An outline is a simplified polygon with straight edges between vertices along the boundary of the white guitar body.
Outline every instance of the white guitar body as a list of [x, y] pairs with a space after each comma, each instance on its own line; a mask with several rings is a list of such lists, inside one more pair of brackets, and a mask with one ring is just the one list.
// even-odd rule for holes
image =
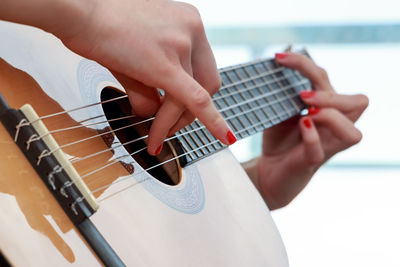
[[[182, 179], [177, 186], [166, 185], [153, 178], [131, 159], [124, 162], [135, 167], [134, 175], [125, 174], [115, 179], [117, 182], [96, 196], [100, 207], [90, 218], [100, 232], [124, 263], [128, 266], [289, 266], [282, 241], [266, 205], [240, 165], [227, 148], [219, 152], [198, 161], [182, 169]], [[16, 150], [12, 138], [0, 135], [1, 154], [0, 159], [0, 248], [2, 253], [11, 264], [17, 266], [66, 266], [72, 264], [80, 266], [94, 266], [102, 264], [85, 240], [66, 218], [54, 218], [51, 212], [39, 212], [42, 223], [49, 229], [45, 231], [35, 225], [39, 220], [33, 221], [30, 212], [37, 212], [21, 206], [23, 196], [10, 189], [11, 172], [6, 170], [14, 160], [24, 161], [23, 156]], [[108, 71], [96, 63], [82, 58], [66, 49], [58, 39], [40, 30], [10, 23], [0, 22], [0, 58], [15, 68], [25, 72], [34, 79], [45, 93], [65, 110], [99, 102], [101, 90], [108, 86], [124, 90]], [[17, 172], [18, 179], [35, 180], [36, 185], [26, 190], [44, 195], [46, 187], [38, 189], [41, 181], [28, 164], [24, 163], [25, 167]], [[91, 109], [68, 114], [77, 122], [102, 114], [102, 108], [98, 106]], [[113, 152], [114, 157], [127, 154], [126, 150], [120, 147]]]

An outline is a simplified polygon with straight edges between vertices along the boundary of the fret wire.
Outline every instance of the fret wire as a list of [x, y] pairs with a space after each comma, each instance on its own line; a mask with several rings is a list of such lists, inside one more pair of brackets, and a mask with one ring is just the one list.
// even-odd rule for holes
[[[199, 138], [202, 143], [205, 144], [207, 143], [207, 140], [202, 139], [205, 137], [206, 133], [205, 129], [202, 129], [201, 132], [197, 133], [196, 131], [196, 134]], [[216, 147], [213, 148], [209, 148], [207, 147], [208, 152], [211, 153], [209, 152], [214, 152], [216, 149]], [[197, 120], [195, 123], [197, 126], [201, 126], [200, 125]]]
[[[275, 104], [280, 102], [281, 101], [286, 100], [284, 99], [277, 99], [272, 102], [263, 104], [263, 105], [256, 108], [252, 108], [254, 109], [248, 111], [252, 112], [251, 111], [264, 108], [266, 106]], [[293, 93], [288, 96], [292, 97], [297, 97], [297, 93]], [[279, 122], [283, 121], [283, 120], [279, 118], [278, 122], [275, 123], [272, 121], [271, 120], [272, 124], [280, 123]], [[272, 118], [277, 118], [280, 116], [277, 114], [274, 115], [276, 116]], [[242, 114], [238, 114], [236, 115], [240, 115]], [[271, 118], [266, 118], [269, 119]]]
[[[194, 149], [193, 148], [191, 144], [187, 138], [188, 136], [188, 134], [184, 134], [184, 135], [179, 136], [183, 138], [186, 143], [186, 146], [188, 146], [186, 149], [186, 151], [190, 151]], [[195, 160], [197, 155], [195, 155], [197, 154], [193, 152], [189, 154], [193, 161], [194, 160]], [[187, 148], [190, 147], [190, 149]]]
[[[272, 75], [272, 78], [279, 84], [280, 88], [282, 88], [287, 85], [283, 85], [282, 82], [282, 80], [278, 79], [277, 74], [278, 73], [276, 73]], [[300, 111], [296, 104], [293, 102], [291, 98], [288, 98], [288, 100], [291, 104], [291, 106], [292, 108], [293, 106], [297, 113], [298, 112]], [[286, 81], [286, 83], [290, 84], [287, 79], [284, 71], [285, 69], [281, 71], [282, 76], [286, 78], [283, 81]], [[287, 108], [286, 105], [281, 104], [285, 107], [285, 109], [285, 110], [289, 116], [291, 114], [286, 108]], [[287, 90], [282, 90], [283, 93], [286, 97], [287, 95]], [[291, 69], [290, 72], [293, 72]], [[294, 90], [295, 90], [294, 86], [293, 89]], [[277, 64], [276, 62], [275, 64]], [[290, 110], [290, 107], [289, 108]]]
[[[263, 85], [258, 88], [257, 87], [259, 94], [260, 92], [262, 96], [266, 91], [269, 95], [271, 93], [271, 89], [268, 85], [266, 78], [262, 77], [261, 80], [263, 83]], [[271, 106], [269, 106], [270, 111], [272, 111], [272, 115], [279, 118], [279, 113], [272, 104]], [[261, 72], [257, 69], [256, 65], [252, 65], [253, 69], [256, 73], [260, 73]], [[269, 102], [268, 97], [265, 97], [264, 101], [267, 103]], [[271, 121], [270, 119], [270, 123], [273, 123], [272, 119]], [[263, 87], [267, 90], [263, 90], [262, 88]], [[271, 117], [273, 116], [268, 116], [268, 118]], [[272, 98], [275, 99], [275, 97]]]
[[[273, 105], [271, 105], [270, 108], [276, 116], [274, 116], [280, 118], [279, 114]], [[260, 73], [256, 67], [256, 65], [255, 63], [252, 67], [256, 73]], [[263, 95], [264, 93], [261, 88], [262, 87], [257, 87], [258, 91]], [[265, 88], [269, 88], [268, 94], [270, 91], [271, 93], [271, 88], [266, 84], [264, 84]], [[264, 83], [266, 83], [266, 79], [263, 77], [260, 79], [265, 82]], [[269, 101], [267, 97], [266, 97], [264, 101], [267, 102]], [[273, 122], [270, 118], [270, 122], [273, 123]], [[275, 96], [274, 98], [276, 99]]]
[[[265, 106], [272, 105], [281, 101], [286, 100], [284, 99], [277, 99], [273, 101], [275, 102], [266, 103], [261, 106], [253, 108], [253, 109], [249, 111], [251, 111], [264, 108]], [[277, 117], [279, 117], [278, 113], [277, 115], [276, 113], [274, 118], [273, 116], [273, 119], [278, 118], [278, 119], [278, 121], [273, 121], [272, 122], [270, 118], [268, 118], [271, 122], [271, 125], [277, 124], [278, 123], [282, 121], [282, 120]], [[187, 131], [190, 132], [197, 131], [201, 129], [205, 129], [205, 127], [203, 124], [202, 126], [196, 129], [195, 127], [192, 131]], [[292, 93], [294, 94], [290, 94], [290, 97], [297, 97], [297, 93]], [[236, 114], [235, 116], [242, 115], [240, 114]], [[255, 124], [258, 125], [259, 125], [259, 122]], [[236, 131], [239, 132], [241, 132], [241, 130]], [[265, 123], [265, 122], [266, 121], [262, 122]], [[228, 119], [230, 119], [229, 117]]]
[[[286, 105], [285, 106], [283, 102], [278, 103], [278, 105], [282, 108], [283, 114], [282, 112], [281, 117], [285, 118], [285, 117], [290, 114], [288, 113]], [[278, 90], [276, 90], [278, 93], [275, 97], [279, 97], [279, 93], [280, 95], [282, 93], [280, 89], [282, 89], [282, 85], [281, 83], [276, 81], [275, 76], [276, 75], [272, 75], [271, 79], [272, 78], [274, 82], [278, 87], [279, 88]], [[264, 63], [262, 63], [264, 67], [267, 71], [271, 68], [268, 66], [263, 62]]]
[[[180, 143], [183, 147], [185, 152], [186, 151], [190, 151], [189, 146], [188, 148], [187, 142], [184, 142], [186, 141], [180, 139], [179, 137], [178, 140], [180, 140]], [[188, 153], [188, 157], [189, 155], [192, 161], [195, 160], [194, 154], [192, 153]]]
[[[208, 130], [204, 129], [204, 131], [203, 132], [208, 141], [211, 142], [217, 139], [212, 135], [211, 134]], [[217, 150], [223, 147], [222, 146], [220, 143], [213, 143], [213, 148], [214, 146], [215, 150]], [[200, 126], [199, 124], [201, 123], [196, 123]]]
[[[213, 101], [216, 101], [224, 97], [228, 96], [232, 96], [239, 93], [240, 92], [234, 91], [234, 92], [221, 94], [219, 90], [212, 98]], [[258, 86], [260, 86], [270, 84], [276, 82], [274, 81], [269, 80], [265, 80], [265, 83], [260, 84], [254, 83]], [[240, 90], [244, 92], [250, 90], [257, 88], [255, 87], [257, 86], [252, 86], [254, 87], [249, 87], [249, 88], [245, 90]], [[228, 84], [227, 83], [226, 88], [229, 88], [234, 86], [238, 83], [233, 83], [235, 84]], [[253, 82], [258, 79], [260, 79], [263, 77], [259, 77], [261, 78], [249, 79], [248, 82]], [[292, 78], [292, 76], [287, 77], [277, 78], [277, 80], [281, 80], [289, 78]], [[268, 78], [267, 76], [269, 75], [263, 75], [265, 79], [267, 79]], [[241, 83], [240, 85], [242, 85]], [[294, 77], [294, 74], [293, 75]]]
[[[195, 140], [195, 132], [197, 132], [198, 131], [194, 128], [193, 128], [191, 124], [186, 127], [191, 130], [192, 130], [191, 133], [187, 134], [187, 140], [189, 140], [191, 148], [192, 147], [199, 147], [199, 143]], [[203, 149], [198, 149], [200, 150], [196, 150], [195, 154], [196, 154], [198, 158], [202, 156], [203, 154], [205, 155], [202, 150]]]
[[[251, 123], [251, 125], [254, 125], [255, 123], [254, 121], [250, 116], [248, 112], [246, 115], [246, 117]], [[238, 71], [239, 70], [242, 68], [239, 68], [234, 70], [235, 74], [237, 75], [239, 79], [243, 78]], [[245, 101], [246, 97], [242, 91], [238, 88], [239, 93], [240, 95]], [[250, 130], [253, 130], [254, 132], [254, 129], [250, 128], [251, 129], [247, 131], [251, 136], [252, 132]], [[249, 108], [253, 108], [251, 106], [251, 103], [247, 103], [247, 105]], [[247, 88], [247, 86], [245, 82], [242, 86], [245, 88]], [[258, 122], [260, 119], [256, 114], [255, 117], [257, 117]], [[242, 69], [243, 71], [244, 73], [244, 66]], [[253, 115], [257, 113], [252, 113]]]
[[[278, 80], [277, 79], [275, 75], [271, 75], [271, 79], [275, 82], [271, 84], [271, 88], [272, 87], [274, 86], [278, 88], [274, 89], [277, 94], [275, 94], [276, 99], [277, 98], [281, 96], [285, 97], [285, 94], [282, 89], [284, 87], [280, 81]], [[279, 106], [279, 111], [278, 111], [280, 115], [283, 119], [288, 117], [290, 113], [289, 114], [288, 108], [286, 104], [286, 100], [281, 102], [280, 102], [276, 105]], [[267, 71], [272, 68], [274, 68], [274, 66], [272, 65], [271, 68], [268, 64], [267, 66], [264, 62], [263, 66]], [[277, 64], [275, 62], [271, 62], [271, 64], [275, 64], [273, 63]], [[290, 90], [293, 88], [292, 87], [288, 89]]]
[[[273, 74], [276, 72], [277, 72], [281, 71], [285, 69], [285, 67], [279, 67], [275, 69], [274, 69], [269, 72], [264, 71], [261, 73], [255, 76], [247, 78], [247, 79], [237, 81], [232, 83], [226, 84], [223, 82], [222, 81], [222, 85], [219, 89], [219, 91], [225, 90], [226, 89], [230, 89], [228, 88], [235, 85], [239, 85], [252, 80], [265, 77]], [[223, 76], [223, 74], [228, 75], [226, 74], [230, 72], [218, 72], [220, 73], [220, 76]], [[231, 72], [234, 71], [239, 68], [235, 68], [230, 71]]]
[[[209, 134], [209, 132], [205, 129], [204, 125], [199, 125], [201, 124], [197, 121], [194, 122], [197, 124], [198, 128], [196, 128], [192, 126], [192, 130], [188, 131], [187, 130], [185, 134], [186, 127], [180, 131], [179, 130], [180, 135], [173, 138], [172, 139], [176, 139], [180, 140], [183, 147], [186, 152], [185, 154], [190, 156], [192, 159], [192, 161], [199, 158], [201, 157], [192, 157], [193, 153], [188, 153], [191, 151], [199, 150], [199, 148], [191, 148], [194, 150], [189, 150], [191, 149], [187, 147], [186, 143], [188, 142], [184, 141], [179, 138], [187, 134], [201, 130]], [[208, 138], [210, 141], [209, 145], [213, 144], [212, 145], [212, 146], [218, 148], [215, 150], [211, 152], [213, 152], [224, 147], [222, 143], [215, 139], [215, 137], [211, 136], [211, 138]], [[256, 123], [256, 130], [258, 126], [262, 126], [261, 127], [265, 124], [265, 121], [261, 121]], [[297, 96], [296, 92], [290, 96]], [[244, 129], [240, 130], [240, 131], [238, 135], [242, 133]], [[257, 108], [262, 109], [262, 107], [256, 107], [252, 109], [255, 109]], [[257, 132], [261, 131], [266, 128], [264, 128], [260, 130], [257, 130]], [[170, 140], [171, 138], [168, 138], [166, 141]], [[139, 152], [141, 150], [134, 152], [135, 153]], [[104, 170], [105, 167], [100, 168]], [[263, 105], [268, 105], [268, 103], [267, 103]], [[87, 176], [91, 174], [88, 174], [84, 176]], [[207, 149], [210, 150], [208, 147], [207, 145]], [[119, 161], [115, 161], [114, 163], [118, 162]], [[200, 148], [204, 147], [206, 146], [202, 146]], [[145, 147], [141, 149], [145, 149]], [[110, 165], [114, 164], [112, 163], [113, 164], [108, 164]]]
[[[286, 100], [286, 98], [281, 98], [283, 99], [276, 99], [273, 101], [268, 103], [268, 102], [260, 106], [250, 109], [252, 110], [247, 110], [251, 112], [255, 110], [264, 108], [268, 106], [268, 105], [272, 105], [280, 102]], [[298, 96], [296, 92], [295, 92], [291, 94], [290, 93], [289, 97], [296, 97]], [[241, 113], [239, 114], [235, 114], [230, 117], [224, 118], [227, 119], [229, 119], [228, 120], [233, 118], [233, 116], [237, 116], [242, 115]], [[203, 126], [202, 124], [201, 128], [205, 128], [204, 124]], [[274, 115], [277, 117], [280, 115], [276, 114]], [[199, 129], [194, 129], [191, 131], [197, 130]]]
[[[264, 115], [264, 118], [260, 118], [258, 114], [258, 112], [253, 112], [259, 121], [263, 121], [263, 120], [268, 118], [268, 115], [267, 115], [265, 110], [263, 108], [260, 113]], [[251, 75], [246, 67], [244, 67], [243, 70], [248, 76], [252, 76]], [[251, 96], [253, 99], [255, 96], [252, 91], [253, 90], [249, 90], [248, 92]], [[260, 106], [261, 104], [260, 100], [257, 99], [256, 101], [255, 99], [256, 105]], [[250, 81], [252, 82], [254, 86], [257, 86], [257, 84], [255, 80]], [[248, 87], [245, 83], [246, 88], [248, 88]]]
[[[304, 76], [303, 78], [297, 70], [295, 71], [294, 72], [294, 76], [300, 80], [304, 79]], [[302, 90], [308, 89], [307, 86], [307, 84], [305, 84], [301, 86]]]
[[[172, 158], [162, 162], [153, 166], [139, 171], [130, 175], [128, 175], [118, 180], [112, 182], [108, 184], [97, 188], [92, 191], [92, 193], [95, 193], [99, 191], [109, 187], [117, 183], [119, 183], [136, 175], [140, 174], [144, 172], [163, 165], [169, 162], [177, 159], [189, 154], [190, 153], [194, 152], [192, 151], [188, 151], [184, 153], [183, 153]], [[221, 143], [217, 140], [213, 141], [216, 142], [217, 142]], [[259, 122], [259, 124], [262, 124], [264, 122]], [[145, 178], [143, 181], [148, 179], [149, 178]], [[208, 144], [204, 146], [207, 146], [211, 144]], [[245, 130], [247, 129], [243, 129], [241, 130]], [[196, 148], [199, 149], [201, 148]]]
[[[247, 127], [245, 122], [242, 121], [241, 116], [239, 116], [235, 119], [240, 123], [242, 127], [240, 128], [245, 128]], [[228, 79], [233, 83], [235, 82], [229, 74], [230, 73], [232, 74], [232, 71], [234, 71], [233, 69], [231, 72], [226, 72], [225, 74]], [[239, 103], [235, 97], [234, 96], [230, 96], [233, 101], [236, 105], [239, 104]], [[243, 114], [244, 111], [242, 105], [241, 105], [237, 107]], [[231, 87], [227, 89], [229, 93], [231, 91], [229, 90], [233, 88]], [[239, 88], [235, 85], [236, 90], [239, 90]]]
[[[232, 105], [221, 109], [217, 111], [221, 112], [228, 111], [228, 110], [232, 110], [232, 108], [242, 105], [243, 105], [249, 102], [254, 101], [257, 99], [262, 99], [269, 96], [273, 96], [275, 99], [275, 100], [277, 99], [276, 95], [278, 95], [279, 91], [275, 90], [265, 93], [261, 92], [263, 93], [260, 95], [255, 97], [254, 99], [246, 100], [240, 103]], [[308, 82], [305, 78], [303, 81], [298, 82], [298, 83], [293, 85], [293, 84], [288, 85], [283, 88], [282, 89], [282, 90], [286, 90], [293, 89], [294, 86], [300, 86], [298, 85], [308, 84]], [[267, 102], [266, 100], [265, 102]]]
[[[229, 104], [229, 99], [232, 99], [227, 97], [222, 97], [221, 100], [217, 100], [217, 101], [221, 101], [222, 100], [224, 102], [226, 107], [218, 111], [223, 114], [234, 114], [234, 110], [235, 106], [230, 103]], [[228, 125], [235, 131], [238, 131], [239, 128], [243, 128], [242, 127], [238, 127], [236, 122], [237, 120], [237, 118], [233, 118], [232, 120], [227, 120]], [[223, 80], [227, 79], [228, 81], [232, 82], [226, 72], [225, 75], [221, 75], [221, 79]], [[229, 87], [226, 89], [228, 90], [231, 88]], [[223, 116], [226, 117], [230, 117], [228, 116]], [[228, 107], [229, 109], [225, 108]], [[241, 124], [240, 121], [239, 124]]]
[[249, 62], [238, 64], [234, 66], [230, 66], [226, 67], [220, 69], [220, 72], [224, 72], [237, 68], [249, 66], [254, 65], [258, 63], [260, 63], [264, 61], [271, 61], [275, 59], [257, 59]]
[[[195, 142], [198, 147], [202, 145], [200, 144], [204, 144], [204, 143], [199, 136], [199, 133], [203, 131], [203, 129], [198, 130], [200, 131], [194, 131], [194, 132], [190, 134], [190, 136]], [[203, 154], [204, 155], [209, 154], [207, 153], [212, 152], [207, 149], [209, 148], [203, 148], [200, 150]], [[192, 129], [193, 127], [192, 125], [188, 125], [191, 126]]]
[[[283, 72], [284, 77], [292, 84], [296, 84], [298, 81], [302, 81], [306, 80], [305, 77], [301, 76], [299, 72], [296, 70], [291, 72], [291, 75], [287, 75], [285, 74], [287, 73]], [[299, 85], [299, 89], [296, 89], [296, 87], [293, 88], [294, 91], [310, 90], [311, 88], [311, 84], [307, 81], [306, 83]], [[305, 104], [304, 104], [300, 98], [301, 97], [298, 97], [291, 100], [294, 102], [295, 102], [296, 107], [304, 107]], [[292, 77], [294, 81], [292, 81]]]
[[[215, 140], [215, 137], [211, 135], [212, 138], [209, 138], [208, 133], [209, 135], [209, 131], [205, 130], [203, 131], [205, 138], [206, 136], [207, 141], [205, 142], [209, 142]], [[203, 126], [201, 122], [197, 120], [194, 121], [194, 122], [197, 126], [198, 127], [199, 127]], [[218, 149], [218, 147], [216, 146], [214, 146], [214, 149]]]

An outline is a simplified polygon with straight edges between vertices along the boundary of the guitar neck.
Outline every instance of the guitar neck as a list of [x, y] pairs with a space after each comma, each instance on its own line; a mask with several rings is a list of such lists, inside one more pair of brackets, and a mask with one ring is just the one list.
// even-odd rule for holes
[[[299, 93], [302, 90], [310, 90], [311, 86], [310, 82], [298, 72], [281, 66], [272, 59], [264, 59], [221, 69], [220, 70], [222, 85], [221, 89], [213, 96], [213, 102], [234, 132], [238, 140], [245, 138], [286, 120], [296, 115], [305, 108], [305, 104], [300, 100]], [[213, 137], [203, 125], [200, 121], [196, 120], [191, 124], [179, 131], [177, 135], [179, 140], [182, 145], [187, 163], [190, 163], [226, 147]]]

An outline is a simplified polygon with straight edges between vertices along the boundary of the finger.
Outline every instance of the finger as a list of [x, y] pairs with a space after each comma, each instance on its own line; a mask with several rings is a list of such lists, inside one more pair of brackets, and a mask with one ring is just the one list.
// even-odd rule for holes
[[275, 56], [275, 60], [280, 64], [287, 67], [297, 70], [306, 77], [310, 80], [316, 90], [333, 90], [331, 85], [326, 71], [320, 67], [315, 64], [311, 59], [301, 54], [295, 53], [277, 53]]
[[117, 79], [125, 89], [128, 95], [132, 108], [132, 113], [142, 117], [150, 117], [156, 113], [161, 103], [159, 94], [157, 89], [147, 86], [140, 82], [136, 80], [130, 78], [122, 74], [117, 73], [113, 73]]
[[236, 140], [236, 138], [222, 116], [213, 104], [209, 93], [196, 81], [188, 74], [184, 70], [173, 71], [173, 74], [168, 76], [163, 82], [163, 88], [177, 100], [182, 103], [188, 108], [193, 115], [198, 117], [199, 119], [212, 134], [223, 143], [227, 145], [233, 144]]
[[157, 113], [150, 129], [148, 137], [148, 153], [152, 155], [157, 155], [161, 151], [164, 141], [172, 126], [175, 125], [179, 118], [180, 118], [183, 111], [183, 106], [177, 102], [172, 99], [171, 97], [167, 97]]
[[329, 108], [319, 110], [315, 108], [313, 112], [310, 116], [316, 124], [322, 124], [328, 127], [332, 134], [338, 138], [343, 145], [343, 147], [349, 147], [361, 141], [362, 135], [360, 131], [354, 126], [353, 122], [348, 119], [344, 114], [335, 109]]
[[311, 118], [309, 117], [304, 117], [300, 119], [299, 124], [301, 134], [303, 142], [304, 152], [303, 150], [304, 155], [304, 159], [309, 165], [314, 166], [320, 164], [324, 161], [324, 152], [319, 136], [318, 132]]
[[175, 134], [175, 133], [183, 128], [193, 122], [195, 118], [191, 112], [189, 111], [185, 111], [181, 116], [179, 119], [171, 129], [168, 134], [167, 136], [171, 136]]
[[320, 108], [334, 108], [344, 113], [351, 114], [351, 120], [353, 121], [357, 120], [360, 115], [364, 112], [368, 105], [368, 98], [364, 95], [360, 94], [354, 95], [347, 95], [337, 94], [332, 91], [301, 91], [300, 95], [303, 101], [307, 104], [312, 106], [316, 106]]
[[201, 35], [197, 37], [199, 41], [195, 42], [194, 50], [192, 54], [192, 60], [193, 76], [196, 81], [208, 91], [210, 95], [216, 94], [221, 85], [221, 81], [219, 73], [217, 69], [215, 59], [205, 34], [201, 34]]
[[[217, 92], [220, 87], [221, 83], [219, 73], [216, 66], [215, 59], [208, 42], [205, 34], [201, 34], [196, 38], [201, 40], [194, 42], [197, 45], [193, 48], [191, 64], [182, 64], [187, 73], [191, 75], [194, 79], [212, 95]], [[195, 118], [191, 112], [187, 110], [182, 115], [175, 125], [173, 126], [167, 136], [172, 136], [173, 134], [189, 124], [193, 122]]]

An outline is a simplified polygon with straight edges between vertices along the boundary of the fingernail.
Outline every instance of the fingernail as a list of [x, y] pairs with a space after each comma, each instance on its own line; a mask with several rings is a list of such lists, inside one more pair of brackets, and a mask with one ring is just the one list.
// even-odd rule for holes
[[276, 53], [275, 56], [276, 59], [282, 59], [286, 58], [289, 54], [287, 53]]
[[308, 118], [304, 118], [303, 121], [304, 126], [309, 129], [312, 127], [312, 124], [310, 119]]
[[315, 91], [301, 91], [300, 94], [301, 98], [305, 99], [306, 98], [310, 98], [315, 96]]
[[156, 155], [160, 154], [160, 153], [162, 149], [163, 145], [162, 144], [156, 149], [155, 154]]
[[230, 145], [234, 144], [237, 140], [237, 139], [231, 130], [230, 129], [227, 133], [226, 137], [228, 141], [229, 145]]
[[319, 113], [320, 112], [320, 108], [314, 107], [309, 107], [308, 110], [308, 115], [315, 115]]

